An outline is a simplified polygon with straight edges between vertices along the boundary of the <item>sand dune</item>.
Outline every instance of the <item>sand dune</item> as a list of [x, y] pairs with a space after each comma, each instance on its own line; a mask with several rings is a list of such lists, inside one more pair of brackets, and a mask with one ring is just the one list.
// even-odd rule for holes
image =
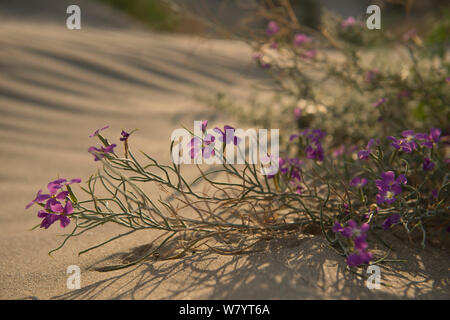
[[[86, 149], [94, 143], [87, 136], [94, 130], [107, 124], [111, 127], [106, 135], [117, 140], [121, 128], [140, 128], [132, 141], [134, 148], [146, 150], [162, 161], [168, 161], [170, 132], [182, 125], [191, 125], [194, 119], [212, 119], [216, 116], [192, 97], [196, 94], [227, 92], [238, 97], [246, 95], [251, 84], [264, 76], [250, 61], [251, 52], [244, 44], [231, 41], [198, 39], [193, 37], [155, 34], [145, 31], [129, 22], [127, 18], [109, 10], [107, 15], [97, 17], [94, 12], [105, 12], [100, 5], [87, 1], [81, 1], [82, 12], [89, 12], [81, 31], [68, 31], [64, 22], [64, 1], [42, 1], [44, 15], [20, 5], [21, 1], [5, 1], [0, 7], [0, 32], [0, 204], [0, 299], [36, 298], [41, 299], [143, 299], [267, 299], [340, 298], [449, 298], [448, 256], [435, 249], [407, 249], [400, 243], [396, 256], [410, 262], [383, 268], [383, 280], [393, 286], [371, 291], [366, 288], [363, 280], [345, 271], [345, 263], [329, 249], [321, 237], [309, 237], [288, 241], [268, 241], [259, 248], [262, 252], [236, 256], [225, 256], [204, 252], [174, 261], [148, 262], [127, 270], [104, 273], [93, 271], [91, 267], [105, 262], [120, 261], [139, 253], [154, 236], [150, 233], [139, 233], [78, 257], [78, 252], [123, 231], [114, 226], [105, 226], [71, 241], [51, 258], [46, 253], [60, 243], [62, 230], [56, 225], [48, 230], [28, 230], [39, 222], [33, 209], [26, 211], [24, 207], [46, 183], [57, 176], [86, 179], [96, 168]], [[82, 289], [71, 291], [66, 288], [66, 269], [68, 265], [79, 265], [82, 270]]]

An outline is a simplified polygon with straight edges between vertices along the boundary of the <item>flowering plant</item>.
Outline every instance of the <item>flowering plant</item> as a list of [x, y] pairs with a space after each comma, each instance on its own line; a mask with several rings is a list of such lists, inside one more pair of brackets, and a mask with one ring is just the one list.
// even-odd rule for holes
[[[307, 233], [321, 233], [338, 254], [344, 256], [349, 267], [389, 261], [390, 244], [379, 240], [384, 232], [398, 232], [401, 226], [411, 238], [419, 230], [423, 247], [429, 237], [448, 237], [450, 223], [449, 212], [449, 117], [448, 63], [439, 50], [432, 50], [438, 43], [428, 48], [416, 33], [409, 33], [402, 38], [400, 52], [410, 59], [401, 69], [383, 68], [364, 62], [365, 46], [377, 39], [395, 47], [398, 43], [393, 35], [382, 33], [370, 33], [353, 17], [341, 19], [326, 13], [322, 27], [316, 29], [300, 25], [287, 0], [278, 5], [264, 6], [262, 10], [269, 21], [260, 39], [252, 42], [255, 52], [254, 59], [271, 74], [277, 87], [288, 102], [279, 102], [278, 117], [271, 113], [272, 119], [248, 117], [253, 123], [293, 128], [282, 135], [282, 154], [278, 159], [279, 171], [267, 176], [260, 175], [255, 165], [247, 162], [238, 165], [227, 163], [206, 167], [197, 163], [198, 177], [188, 182], [182, 171], [183, 165], [160, 163], [147, 153], [134, 154], [131, 133], [122, 130], [118, 143], [111, 143], [102, 134], [107, 127], [95, 131], [91, 136], [99, 139], [101, 145], [88, 150], [102, 169], [90, 177], [80, 189], [88, 196], [84, 200], [72, 191], [70, 185], [82, 181], [59, 179], [48, 184], [49, 194], [43, 195], [41, 190], [27, 208], [36, 203], [44, 207], [37, 214], [43, 219], [40, 226], [47, 229], [58, 219], [63, 228], [73, 221], [74, 229], [58, 249], [70, 238], [107, 223], [113, 223], [126, 227], [128, 231], [80, 252], [83, 253], [140, 230], [153, 229], [161, 232], [158, 244], [139, 258], [127, 264], [108, 267], [103, 270], [121, 269], [158, 255], [158, 250], [177, 237], [183, 235], [177, 251], [164, 259], [174, 259], [202, 247], [225, 255], [245, 252], [263, 240]], [[206, 134], [207, 120], [201, 123], [202, 138], [193, 136], [189, 142], [190, 158], [212, 158], [223, 150], [217, 150], [215, 137]], [[233, 126], [214, 129], [223, 145], [237, 146], [242, 142], [235, 135]], [[161, 192], [156, 196], [148, 192], [148, 185], [156, 185]], [[124, 148], [123, 157], [117, 151], [121, 142]], [[381, 242], [385, 251], [374, 244]], [[176, 140], [169, 146], [172, 153]], [[246, 111], [241, 109], [240, 114], [246, 116]]]
[[[70, 186], [81, 179], [59, 179], [48, 183], [49, 194], [42, 194], [41, 189], [27, 207], [37, 203], [44, 208], [38, 212], [38, 217], [43, 218], [40, 227], [47, 229], [56, 221], [65, 229], [73, 219], [75, 226], [69, 238], [106, 223], [116, 223], [131, 230], [106, 241], [102, 245], [139, 230], [158, 229], [166, 236], [161, 246], [177, 234], [189, 235], [189, 239], [172, 258], [179, 257], [198, 246], [213, 241], [216, 245], [208, 244], [210, 249], [220, 253], [243, 252], [242, 247], [224, 247], [225, 239], [234, 233], [248, 249], [263, 239], [319, 228], [333, 247], [345, 256], [350, 267], [386, 260], [370, 251], [370, 231], [391, 229], [394, 225], [401, 224], [410, 232], [418, 227], [422, 232], [424, 246], [428, 227], [437, 233], [436, 224], [449, 228], [450, 221], [447, 215], [449, 195], [448, 158], [444, 158], [444, 145], [439, 136], [429, 150], [426, 143], [418, 143], [412, 152], [405, 153], [403, 158], [387, 136], [385, 146], [378, 145], [376, 150], [362, 149], [368, 153], [367, 159], [356, 156], [356, 150], [351, 154], [343, 154], [339, 160], [325, 147], [319, 155], [310, 151], [311, 144], [322, 149], [320, 141], [326, 134], [321, 130], [311, 129], [292, 135], [287, 150], [291, 154], [279, 157], [279, 172], [262, 177], [253, 164], [235, 165], [227, 163], [205, 170], [198, 164], [199, 177], [189, 184], [181, 173], [182, 165], [162, 165], [143, 151], [142, 154], [148, 163], [141, 163], [128, 146], [128, 139], [120, 138], [124, 144], [124, 157], [119, 156], [105, 137], [97, 131], [96, 136], [104, 146], [89, 150], [102, 165], [102, 171], [90, 177], [86, 187], [80, 187], [88, 195], [88, 199], [78, 200]], [[169, 197], [155, 201], [143, 189], [146, 183], [158, 185]], [[427, 151], [434, 165], [432, 169], [424, 168], [422, 160]], [[107, 270], [125, 267], [138, 262], [155, 253], [155, 249], [130, 264], [111, 267]], [[432, 128], [429, 135], [422, 133], [415, 135], [419, 142], [426, 136], [434, 142], [432, 133], [440, 131]], [[234, 135], [222, 136], [224, 143], [240, 144]], [[210, 187], [199, 190], [198, 181], [204, 181]], [[212, 153], [201, 156], [208, 158]], [[98, 246], [81, 251], [86, 252]]]

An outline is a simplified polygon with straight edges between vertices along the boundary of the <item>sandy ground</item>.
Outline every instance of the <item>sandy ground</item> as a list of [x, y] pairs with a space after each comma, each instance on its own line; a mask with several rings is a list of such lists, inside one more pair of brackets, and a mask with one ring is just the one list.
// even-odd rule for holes
[[[86, 149], [94, 143], [87, 136], [94, 130], [107, 124], [111, 126], [107, 135], [116, 140], [121, 129], [140, 128], [139, 133], [133, 136], [133, 147], [145, 150], [161, 161], [168, 161], [170, 132], [182, 125], [191, 126], [194, 119], [215, 119], [211, 111], [194, 99], [194, 95], [222, 91], [238, 96], [246, 94], [251, 83], [263, 76], [250, 61], [251, 53], [245, 45], [229, 41], [207, 40], [181, 36], [160, 35], [143, 31], [118, 14], [88, 1], [79, 1], [86, 18], [80, 31], [67, 31], [64, 20], [66, 1], [41, 1], [42, 7], [25, 10], [22, 1], [2, 1], [0, 8], [0, 201], [0, 298], [5, 299], [304, 299], [449, 298], [449, 254], [436, 249], [409, 249], [403, 244], [397, 244], [394, 256], [409, 262], [393, 264], [382, 268], [382, 281], [389, 285], [379, 290], [367, 290], [364, 280], [345, 270], [345, 262], [332, 251], [321, 237], [311, 236], [288, 241], [268, 241], [259, 247], [260, 252], [234, 256], [223, 256], [208, 252], [202, 252], [174, 261], [150, 261], [130, 269], [101, 273], [89, 267], [138, 254], [153, 237], [151, 232], [136, 234], [80, 256], [78, 252], [103, 241], [123, 230], [107, 225], [70, 241], [62, 250], [50, 257], [46, 254], [62, 241], [60, 228], [56, 225], [48, 230], [28, 230], [39, 222], [34, 209], [25, 210], [25, 206], [46, 183], [58, 176], [85, 179], [97, 168]], [[69, 265], [81, 266], [81, 290], [68, 290], [66, 270]]]

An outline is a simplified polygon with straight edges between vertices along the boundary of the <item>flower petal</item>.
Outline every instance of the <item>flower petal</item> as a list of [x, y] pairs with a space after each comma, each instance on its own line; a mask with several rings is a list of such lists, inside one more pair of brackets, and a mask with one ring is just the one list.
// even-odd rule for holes
[[359, 255], [355, 253], [351, 253], [353, 254], [348, 255], [347, 260], [347, 265], [350, 267], [354, 267], [360, 265], [362, 263], [361, 259]]
[[42, 190], [39, 190], [34, 200], [33, 200], [28, 204], [27, 204], [25, 208], [27, 209], [31, 207], [35, 202], [41, 203], [46, 200], [50, 198], [51, 196], [47, 194], [42, 194]]
[[357, 223], [352, 219], [348, 221], [348, 226], [352, 228], [353, 229], [357, 227]]
[[60, 225], [63, 229], [64, 228], [68, 225], [70, 224], [70, 220], [67, 216], [63, 215], [61, 215], [60, 217], [59, 215]]
[[389, 171], [381, 173], [381, 177], [385, 183], [390, 183], [394, 181], [395, 179], [395, 173], [392, 171]]
[[65, 179], [58, 179], [49, 183], [48, 183], [47, 187], [50, 193], [50, 195], [55, 195], [57, 191], [61, 188], [62, 188], [63, 184], [64, 183], [68, 181]]
[[40, 210], [37, 215], [39, 218], [44, 218], [49, 214], [48, 212], [44, 210]]
[[45, 207], [46, 209], [50, 209], [52, 212], [61, 213], [65, 210], [64, 209], [59, 201], [58, 201], [54, 198], [52, 198], [48, 200]]
[[71, 201], [67, 201], [65, 206], [63, 212], [65, 215], [69, 215], [73, 213], [73, 208], [72, 203]]
[[59, 219], [59, 216], [55, 214], [51, 214], [49, 213], [42, 221], [40, 227], [43, 228], [48, 229], [55, 221]]
[[63, 191], [61, 192], [56, 195], [56, 199], [60, 200], [64, 200], [69, 194], [69, 192], [67, 191]]
[[206, 132], [207, 124], [208, 126], [208, 120], [203, 120], [201, 124], [201, 128], [202, 132]]
[[109, 126], [105, 126], [105, 127], [98, 129], [92, 134], [89, 136], [91, 138], [98, 135], [100, 131], [102, 131], [109, 128]]
[[367, 223], [363, 223], [360, 228], [361, 232], [367, 233], [366, 232], [370, 229], [370, 225]]

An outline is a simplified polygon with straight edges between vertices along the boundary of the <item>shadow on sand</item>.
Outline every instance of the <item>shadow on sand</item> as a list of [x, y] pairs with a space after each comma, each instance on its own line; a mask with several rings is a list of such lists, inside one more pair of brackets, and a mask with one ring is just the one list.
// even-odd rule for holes
[[[448, 299], [449, 292], [448, 266], [446, 271], [436, 269], [436, 259], [430, 258], [428, 252], [401, 248], [402, 259], [407, 259], [407, 263], [393, 263], [382, 266], [382, 282], [389, 284], [381, 290], [369, 290], [365, 285], [365, 279], [347, 270], [343, 259], [326, 246], [324, 241], [319, 235], [300, 239], [266, 241], [258, 245], [257, 252], [230, 256], [223, 256], [206, 251], [197, 252], [174, 261], [164, 261], [148, 260], [140, 265], [123, 270], [112, 272], [110, 277], [69, 293], [54, 297], [54, 299], [150, 299], [156, 296], [166, 299], [320, 299], [397, 299], [401, 298], [436, 299]], [[127, 252], [117, 253], [97, 262], [93, 267], [107, 262], [112, 263], [131, 261], [149, 249], [149, 246], [140, 246]], [[366, 272], [361, 268], [360, 273]]]

